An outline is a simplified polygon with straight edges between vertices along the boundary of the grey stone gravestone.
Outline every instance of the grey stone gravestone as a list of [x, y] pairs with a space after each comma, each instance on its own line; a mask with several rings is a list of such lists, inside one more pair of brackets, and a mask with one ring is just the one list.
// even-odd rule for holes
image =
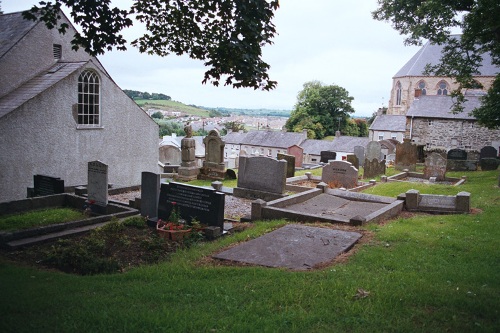
[[418, 147], [411, 143], [410, 139], [404, 139], [404, 142], [397, 144], [396, 148], [396, 152], [395, 165], [396, 170], [402, 170], [407, 169], [410, 171], [416, 171], [416, 164], [418, 160]]
[[240, 156], [239, 163], [239, 168], [237, 186], [233, 192], [234, 196], [239, 197], [255, 199], [262, 199], [266, 201], [274, 200], [285, 196], [286, 176], [286, 161], [282, 160], [276, 160], [272, 158], [259, 156]]
[[64, 193], [64, 181], [59, 178], [43, 175], [34, 175], [34, 181], [33, 196], [43, 196]]
[[214, 129], [209, 132], [209, 133], [203, 140], [205, 147], [205, 160], [199, 174], [198, 178], [203, 179], [207, 179], [220, 180], [224, 179], [225, 172], [224, 155], [224, 150], [225, 144], [221, 138], [218, 131]]
[[158, 213], [158, 208], [160, 185], [160, 175], [150, 172], [142, 172], [141, 177], [141, 215], [145, 217], [149, 217], [152, 221], [156, 218]]
[[181, 157], [182, 161], [180, 166], [178, 169], [178, 179], [185, 181], [188, 181], [196, 179], [199, 173], [199, 169], [196, 162], [195, 158], [195, 153], [196, 143], [194, 138], [192, 138], [192, 129], [190, 125], [186, 125], [184, 129], [186, 136], [181, 141]]
[[336, 152], [330, 151], [321, 151], [320, 154], [320, 162], [323, 163], [327, 163], [331, 160], [335, 160], [336, 158]]
[[362, 146], [355, 146], [354, 149], [354, 153], [358, 159], [360, 167], [364, 165], [365, 155], [365, 148]]
[[108, 166], [100, 161], [92, 161], [88, 163], [88, 178], [87, 193], [89, 201], [93, 201], [97, 205], [105, 207], [108, 203]]
[[432, 153], [425, 159], [424, 172], [424, 179], [429, 179], [434, 176], [436, 181], [444, 181], [445, 177], [447, 164], [447, 160], [437, 153]]
[[498, 153], [496, 149], [494, 147], [490, 146], [484, 146], [480, 151], [480, 159], [487, 158], [496, 158], [498, 157]]
[[460, 149], [456, 148], [458, 149], [452, 149], [448, 151], [447, 155], [447, 159], [450, 160], [467, 160], [467, 152], [464, 150]]
[[346, 161], [351, 163], [356, 169], [359, 169], [359, 161], [356, 155], [352, 154], [348, 154], [346, 157]]
[[176, 203], [180, 217], [184, 219], [189, 223], [195, 218], [201, 223], [210, 226], [216, 226], [223, 230], [224, 224], [224, 215], [225, 197], [224, 193], [217, 192], [215, 189], [195, 186], [173, 182], [161, 184], [158, 211], [158, 219], [167, 220], [170, 215], [173, 206], [172, 202]]
[[370, 161], [374, 159], [376, 159], [380, 162], [383, 158], [381, 150], [381, 145], [379, 142], [375, 141], [370, 141], [367, 146], [365, 153], [365, 159], [369, 160]]
[[329, 164], [325, 165], [322, 170], [322, 174], [321, 181], [328, 184], [332, 183], [336, 187], [353, 188], [357, 186], [358, 176], [358, 169], [353, 166], [350, 162], [342, 161], [330, 161]]
[[364, 169], [363, 178], [365, 179], [369, 179], [376, 176], [385, 174], [386, 168], [386, 162], [385, 160], [379, 161], [379, 160], [375, 158], [371, 160], [365, 159], [364, 165]]
[[287, 161], [287, 171], [286, 176], [287, 178], [296, 176], [295, 175], [295, 156], [293, 155], [278, 153], [277, 156], [277, 160], [283, 160]]

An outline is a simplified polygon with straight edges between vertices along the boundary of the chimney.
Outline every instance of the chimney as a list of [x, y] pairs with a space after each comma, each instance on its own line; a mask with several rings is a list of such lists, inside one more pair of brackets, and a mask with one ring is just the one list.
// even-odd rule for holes
[[422, 94], [422, 90], [420, 89], [415, 89], [415, 93], [414, 96], [415, 98], [419, 98]]
[[335, 133], [335, 137], [338, 138], [341, 136], [341, 132], [337, 130]]

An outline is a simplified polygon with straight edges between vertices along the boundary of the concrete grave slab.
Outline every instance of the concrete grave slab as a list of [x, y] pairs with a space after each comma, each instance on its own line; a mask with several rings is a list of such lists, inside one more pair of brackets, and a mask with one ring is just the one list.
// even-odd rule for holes
[[352, 232], [294, 224], [290, 224], [257, 238], [217, 254], [213, 256], [213, 258], [269, 267], [275, 267], [286, 268], [296, 270], [307, 270], [324, 263], [332, 261], [339, 255], [349, 250], [362, 236], [360, 233]]

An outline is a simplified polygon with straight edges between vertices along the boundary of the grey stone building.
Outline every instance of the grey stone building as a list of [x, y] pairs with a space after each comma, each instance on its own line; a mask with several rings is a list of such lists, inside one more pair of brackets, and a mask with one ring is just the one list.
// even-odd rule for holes
[[87, 183], [87, 165], [89, 161], [99, 160], [109, 166], [109, 182], [118, 185], [139, 185], [142, 171], [158, 172], [158, 127], [152, 119], [128, 97], [123, 92], [105, 70], [97, 58], [90, 56], [82, 50], [73, 51], [70, 42], [76, 30], [61, 11], [62, 21], [68, 24], [69, 28], [65, 35], [61, 34], [55, 29], [47, 29], [44, 24], [22, 19], [21, 12], [0, 15], [0, 109], [0, 202], [26, 197], [27, 187], [33, 186], [33, 175], [42, 174], [62, 178], [68, 187]]

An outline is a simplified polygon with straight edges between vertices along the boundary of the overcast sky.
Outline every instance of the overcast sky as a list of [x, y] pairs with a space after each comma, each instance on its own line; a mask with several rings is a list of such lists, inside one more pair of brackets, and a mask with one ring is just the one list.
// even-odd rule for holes
[[[399, 35], [388, 23], [372, 20], [371, 13], [377, 6], [377, 0], [336, 1], [328, 0], [282, 0], [274, 18], [278, 33], [273, 44], [264, 48], [263, 59], [272, 66], [269, 73], [272, 80], [278, 81], [278, 87], [271, 92], [255, 91], [251, 89], [236, 89], [228, 87], [215, 87], [201, 84], [205, 70], [201, 61], [173, 55], [164, 58], [142, 54], [130, 46], [126, 52], [114, 51], [98, 57], [120, 88], [168, 94], [175, 101], [207, 107], [293, 109], [297, 94], [307, 81], [318, 80], [328, 85], [334, 84], [345, 88], [354, 99], [355, 116], [369, 116], [380, 107], [388, 104], [393, 76], [417, 51], [419, 47], [403, 45], [404, 36]], [[39, 1], [21, 0], [3, 0], [1, 4], [4, 13], [28, 9]], [[141, 27], [135, 27], [124, 32], [125, 37], [130, 41], [139, 34]], [[132, 2], [128, 0], [114, 0], [113, 5], [123, 8]]]

